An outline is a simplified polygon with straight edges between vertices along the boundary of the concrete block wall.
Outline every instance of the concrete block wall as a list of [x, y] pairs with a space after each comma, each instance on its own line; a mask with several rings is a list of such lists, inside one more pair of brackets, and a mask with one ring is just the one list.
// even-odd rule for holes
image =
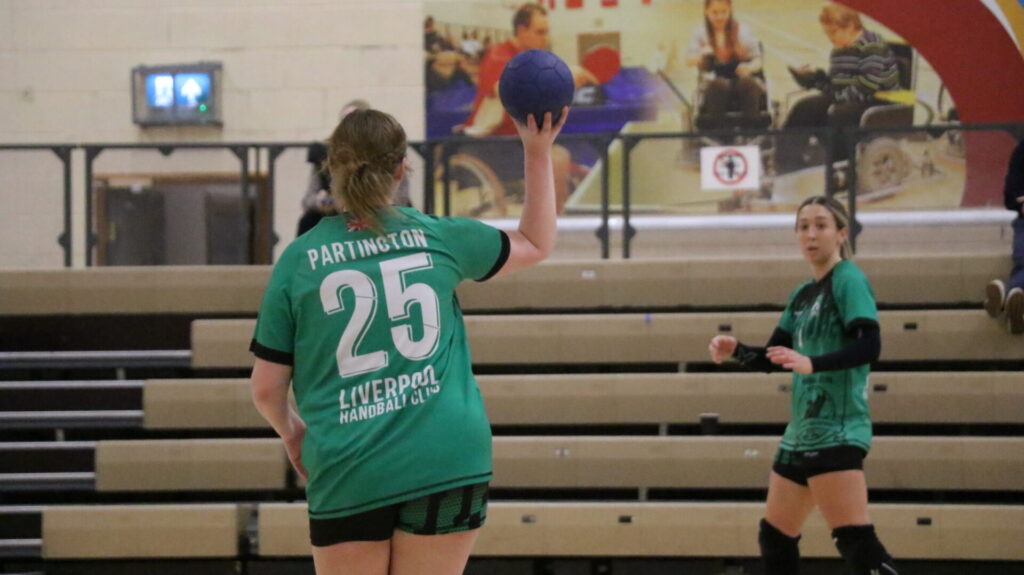
[[[336, 121], [339, 107], [353, 98], [363, 98], [398, 117], [414, 141], [423, 135], [422, 0], [191, 0], [160, 4], [149, 0], [0, 0], [0, 144], [112, 142], [231, 141], [310, 141], [326, 137]], [[0, 152], [0, 268], [56, 267], [63, 264], [63, 253], [55, 241], [62, 228], [62, 169], [52, 152]], [[223, 63], [223, 127], [163, 127], [142, 129], [131, 122], [130, 70], [135, 66], [193, 62], [216, 61]], [[97, 174], [184, 172], [238, 172], [239, 164], [231, 153], [176, 153], [166, 158], [154, 152], [104, 151], [93, 168]], [[274, 203], [281, 250], [292, 238], [309, 172], [301, 149], [284, 153], [278, 167], [278, 194]], [[84, 265], [84, 160], [80, 151], [74, 155], [73, 232], [75, 265]]]

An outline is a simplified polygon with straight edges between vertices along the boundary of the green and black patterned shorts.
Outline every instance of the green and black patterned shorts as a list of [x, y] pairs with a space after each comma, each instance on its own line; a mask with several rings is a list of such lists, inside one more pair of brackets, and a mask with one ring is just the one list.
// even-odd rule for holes
[[488, 492], [488, 483], [480, 483], [451, 489], [404, 502], [390, 505], [349, 516], [329, 519], [310, 519], [310, 533], [312, 545], [320, 547], [351, 541], [383, 541], [391, 538], [396, 529], [418, 535], [437, 535], [472, 530], [481, 527], [486, 519]]

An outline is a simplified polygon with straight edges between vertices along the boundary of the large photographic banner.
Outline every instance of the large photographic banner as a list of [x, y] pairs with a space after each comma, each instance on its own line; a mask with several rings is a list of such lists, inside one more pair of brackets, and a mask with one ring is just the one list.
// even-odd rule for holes
[[[1023, 16], [1001, 12], [996, 0], [963, 0], [979, 13], [972, 19], [957, 19], [951, 7], [913, 8], [916, 20], [882, 0], [845, 0], [841, 5], [819, 0], [549, 0], [539, 2], [438, 0], [425, 3], [424, 37], [427, 138], [458, 138], [436, 158], [435, 206], [444, 206], [442, 165], [448, 168], [451, 214], [486, 218], [517, 217], [522, 203], [522, 155], [514, 129], [497, 100], [496, 81], [505, 62], [520, 50], [543, 47], [559, 55], [573, 70], [578, 90], [567, 128], [555, 155], [556, 186], [562, 215], [592, 215], [601, 209], [601, 171], [608, 169], [612, 210], [621, 204], [623, 145], [606, 135], [689, 133], [694, 136], [643, 139], [630, 152], [630, 197], [633, 210], [643, 213], [708, 213], [789, 211], [806, 196], [824, 193], [829, 174], [835, 187], [857, 195], [861, 210], [938, 209], [1001, 205], [1000, 189], [992, 189], [993, 172], [1001, 177], [1015, 136], [999, 129], [983, 132], [955, 130], [958, 121], [1024, 121], [1024, 106], [1002, 103], [1000, 118], [983, 117], [976, 102], [994, 98], [963, 89], [974, 77], [950, 48], [936, 45], [933, 34], [948, 34], [951, 20], [968, 31], [959, 34], [960, 41], [976, 39], [1014, 79], [1024, 68], [1013, 27]], [[730, 189], [701, 186], [701, 149], [755, 146], [759, 181]], [[860, 127], [868, 131], [855, 142], [830, 141], [821, 131], [831, 126]], [[826, 157], [837, 161], [825, 170]], [[952, 72], [954, 85], [943, 83]]]

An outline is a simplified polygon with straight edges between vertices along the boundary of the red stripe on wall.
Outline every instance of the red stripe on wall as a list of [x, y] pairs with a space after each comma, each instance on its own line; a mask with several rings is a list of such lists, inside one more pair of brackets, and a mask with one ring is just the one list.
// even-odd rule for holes
[[[889, 0], [837, 0], [842, 3], [884, 24], [909, 42], [933, 67], [951, 94], [961, 121], [967, 123], [1023, 121], [1024, 116], [1024, 58], [1007, 32], [992, 13], [979, 1], [955, 0], [934, 0], [910, 2], [893, 2]], [[999, 132], [965, 132], [967, 174], [961, 206], [984, 205], [999, 197], [1006, 171], [1005, 162], [1013, 145], [1013, 139]]]

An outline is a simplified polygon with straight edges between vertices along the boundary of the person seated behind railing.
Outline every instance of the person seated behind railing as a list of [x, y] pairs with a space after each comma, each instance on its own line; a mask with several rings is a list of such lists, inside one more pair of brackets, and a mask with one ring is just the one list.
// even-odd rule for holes
[[993, 279], [986, 287], [985, 309], [994, 319], [1005, 318], [1010, 333], [1016, 335], [1024, 334], [1024, 138], [1017, 145], [1012, 154], [1008, 165], [1004, 189], [1004, 206], [1014, 212], [1016, 216], [1012, 222], [1013, 236], [1012, 261], [1013, 265], [1009, 278], [1009, 291], [1001, 279]]
[[824, 32], [833, 46], [831, 53], [828, 72], [806, 66], [790, 69], [795, 81], [804, 88], [820, 90], [820, 94], [803, 99], [795, 105], [786, 122], [786, 126], [822, 126], [828, 124], [840, 126], [857, 126], [864, 112], [870, 107], [890, 103], [876, 98], [876, 92], [899, 89], [899, 73], [895, 55], [880, 35], [863, 27], [859, 14], [851, 9], [837, 5], [828, 5], [822, 9], [819, 19]]
[[[858, 126], [865, 111], [872, 107], [891, 103], [875, 97], [878, 92], [898, 89], [900, 80], [897, 62], [893, 52], [880, 35], [864, 27], [857, 12], [842, 6], [832, 4], [824, 7], [819, 16], [819, 21], [832, 46], [828, 71], [804, 66], [789, 69], [796, 83], [806, 89], [817, 89], [820, 93], [801, 99], [789, 112], [783, 128], [816, 127], [839, 127]], [[785, 158], [802, 155], [802, 146], [794, 144], [780, 148], [780, 171], [784, 171]], [[842, 146], [836, 148], [837, 159], [844, 159], [847, 154]]]
[[725, 115], [732, 111], [740, 111], [740, 127], [765, 127], [762, 122], [765, 115], [765, 87], [758, 75], [762, 69], [760, 44], [750, 28], [733, 17], [732, 0], [704, 0], [704, 23], [693, 31], [687, 53], [687, 64], [698, 68], [701, 73], [702, 102], [697, 119], [697, 127], [703, 129], [730, 127]]
[[[331, 178], [324, 166], [327, 159], [327, 146], [324, 142], [318, 141], [312, 143], [307, 149], [306, 161], [311, 164], [311, 171], [308, 186], [302, 200], [303, 214], [298, 222], [296, 235], [300, 236], [314, 227], [325, 217], [334, 216], [339, 213], [331, 197]], [[355, 99], [344, 105], [339, 114], [339, 121], [353, 111], [370, 109], [369, 103], [361, 99]], [[397, 205], [412, 206], [409, 196], [408, 180], [404, 179], [393, 198]]]

